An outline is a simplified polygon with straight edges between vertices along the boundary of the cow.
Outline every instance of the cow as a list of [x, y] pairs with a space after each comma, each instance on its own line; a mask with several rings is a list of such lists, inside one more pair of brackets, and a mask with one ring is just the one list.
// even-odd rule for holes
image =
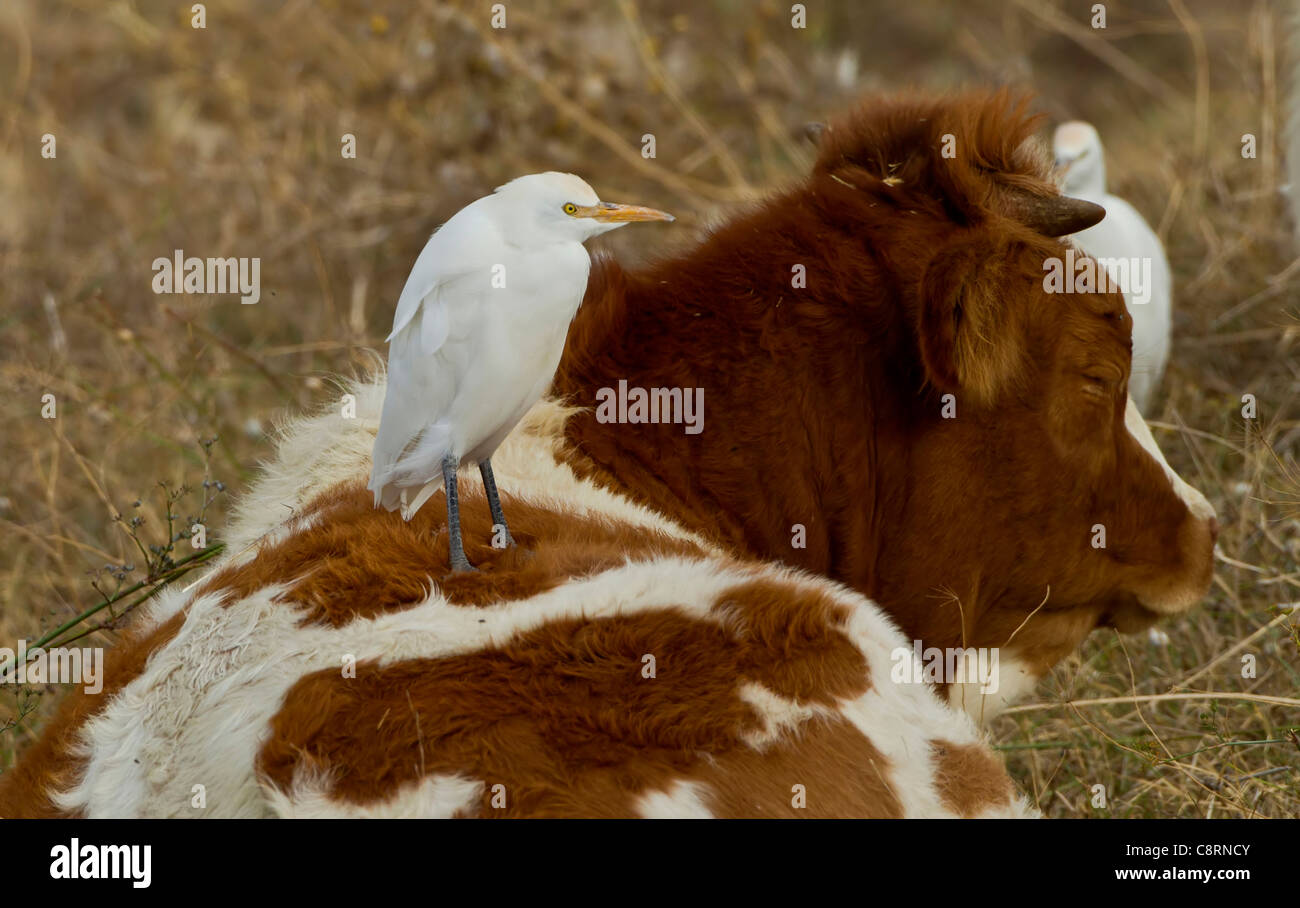
[[[1212, 505], [1171, 469], [1128, 395], [1133, 323], [1120, 293], [1094, 286], [1055, 293], [1048, 280], [1059, 263], [1087, 257], [1056, 238], [1079, 228], [1053, 218], [1052, 164], [1024, 99], [1000, 93], [870, 99], [823, 131], [810, 178], [723, 225], [689, 253], [631, 272], [606, 257], [596, 265], [553, 391], [587, 408], [567, 424], [566, 437], [608, 482], [735, 552], [786, 563], [842, 581], [877, 602], [909, 637], [937, 648], [1002, 647], [1003, 685], [993, 699], [949, 684], [949, 696], [986, 718], [1020, 696], [1099, 625], [1135, 631], [1193, 607], [1210, 585], [1218, 527]], [[705, 430], [687, 437], [676, 423], [609, 426], [591, 404], [620, 382], [636, 388], [704, 388]]]
[[[353, 386], [355, 415], [337, 408], [293, 424], [226, 530], [227, 553], [200, 582], [164, 591], [110, 656], [102, 693], [70, 696], [20, 763], [0, 779], [0, 816], [689, 816], [1032, 817], [976, 723], [1019, 695], [1099, 624], [1133, 630], [1192, 607], [1209, 583], [1216, 526], [1212, 507], [1170, 469], [1126, 393], [1131, 323], [1117, 292], [1048, 293], [1042, 274], [1087, 211], [1057, 196], [1032, 115], [1005, 93], [871, 100], [829, 125], [808, 179], [735, 217], [685, 253], [635, 271], [598, 259], [553, 387], [493, 458], [517, 547], [495, 550], [483, 487], [463, 476], [461, 512], [473, 575], [450, 572], [443, 502], [432, 502], [409, 523], [374, 507], [364, 486], [384, 390], [382, 378]], [[923, 673], [919, 648], [1002, 653], [996, 677]]]

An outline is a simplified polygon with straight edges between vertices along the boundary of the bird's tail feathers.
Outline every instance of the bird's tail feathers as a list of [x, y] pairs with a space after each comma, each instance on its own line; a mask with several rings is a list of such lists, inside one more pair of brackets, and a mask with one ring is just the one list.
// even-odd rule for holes
[[[375, 505], [391, 510], [401, 509], [404, 520], [409, 520], [429, 498], [442, 487], [442, 461], [450, 447], [449, 431], [444, 424], [435, 424], [425, 428], [414, 443], [405, 446], [402, 453], [390, 463], [382, 463], [378, 453], [368, 488], [375, 493]], [[379, 439], [375, 450], [380, 451]]]

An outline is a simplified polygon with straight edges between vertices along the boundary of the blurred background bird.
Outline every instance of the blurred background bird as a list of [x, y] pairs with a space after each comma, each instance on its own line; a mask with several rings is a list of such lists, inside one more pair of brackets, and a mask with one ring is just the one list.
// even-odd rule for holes
[[445, 484], [450, 535], [450, 561], [453, 571], [473, 570], [464, 553], [459, 520], [456, 472], [460, 464], [469, 460], [479, 465], [494, 523], [507, 545], [512, 545], [489, 460], [502, 441], [550, 385], [562, 352], [568, 328], [584, 296], [591, 262], [583, 241], [634, 221], [675, 220], [670, 214], [650, 208], [602, 202], [588, 184], [572, 174], [550, 172], [519, 177], [462, 209], [434, 233], [419, 256], [401, 293], [389, 338], [388, 381], [369, 484], [377, 506], [398, 509], [407, 521]]
[[1170, 347], [1171, 321], [1171, 273], [1164, 249], [1158, 237], [1136, 209], [1126, 201], [1107, 192], [1104, 154], [1097, 130], [1090, 123], [1075, 121], [1061, 124], [1055, 132], [1053, 144], [1056, 166], [1063, 170], [1062, 189], [1065, 194], [1101, 205], [1107, 211], [1103, 221], [1071, 237], [1092, 258], [1135, 258], [1150, 262], [1150, 297], [1145, 303], [1135, 299], [1136, 293], [1124, 292], [1129, 312], [1133, 319], [1133, 355], [1129, 392], [1141, 411], [1146, 414], [1163, 374]]

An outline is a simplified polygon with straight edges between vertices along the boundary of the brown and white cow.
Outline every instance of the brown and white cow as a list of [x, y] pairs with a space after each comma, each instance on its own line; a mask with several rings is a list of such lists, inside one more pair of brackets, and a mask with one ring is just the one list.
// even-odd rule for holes
[[[968, 711], [982, 715], [1024, 689], [1100, 623], [1133, 628], [1192, 606], [1208, 584], [1215, 525], [1208, 503], [1170, 471], [1126, 395], [1129, 321], [1119, 294], [1044, 292], [1043, 262], [1066, 248], [1041, 232], [1054, 195], [1044, 157], [1028, 141], [1034, 123], [999, 95], [871, 103], [829, 127], [809, 180], [730, 222], [685, 255], [636, 273], [598, 262], [555, 386], [572, 406], [542, 402], [493, 459], [519, 549], [495, 551], [482, 489], [466, 476], [461, 512], [474, 575], [449, 574], [442, 504], [435, 499], [409, 523], [374, 509], [364, 488], [383, 384], [358, 385], [356, 419], [331, 412], [293, 426], [229, 529], [224, 560], [192, 590], [168, 590], [110, 658], [102, 694], [71, 696], [21, 763], [0, 779], [0, 815], [185, 816], [1030, 816], [969, 716], [895, 673], [914, 644], [1004, 650], [997, 694], [986, 704], [974, 684], [949, 686]], [[704, 389], [705, 425], [603, 423], [597, 404], [623, 381], [633, 388]]]

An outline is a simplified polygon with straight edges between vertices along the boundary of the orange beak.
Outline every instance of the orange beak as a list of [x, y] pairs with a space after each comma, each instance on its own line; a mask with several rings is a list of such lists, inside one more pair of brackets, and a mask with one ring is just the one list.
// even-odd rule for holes
[[674, 215], [648, 207], [603, 202], [592, 206], [580, 206], [574, 216], [590, 218], [598, 221], [610, 223], [619, 223], [643, 221], [675, 221]]

